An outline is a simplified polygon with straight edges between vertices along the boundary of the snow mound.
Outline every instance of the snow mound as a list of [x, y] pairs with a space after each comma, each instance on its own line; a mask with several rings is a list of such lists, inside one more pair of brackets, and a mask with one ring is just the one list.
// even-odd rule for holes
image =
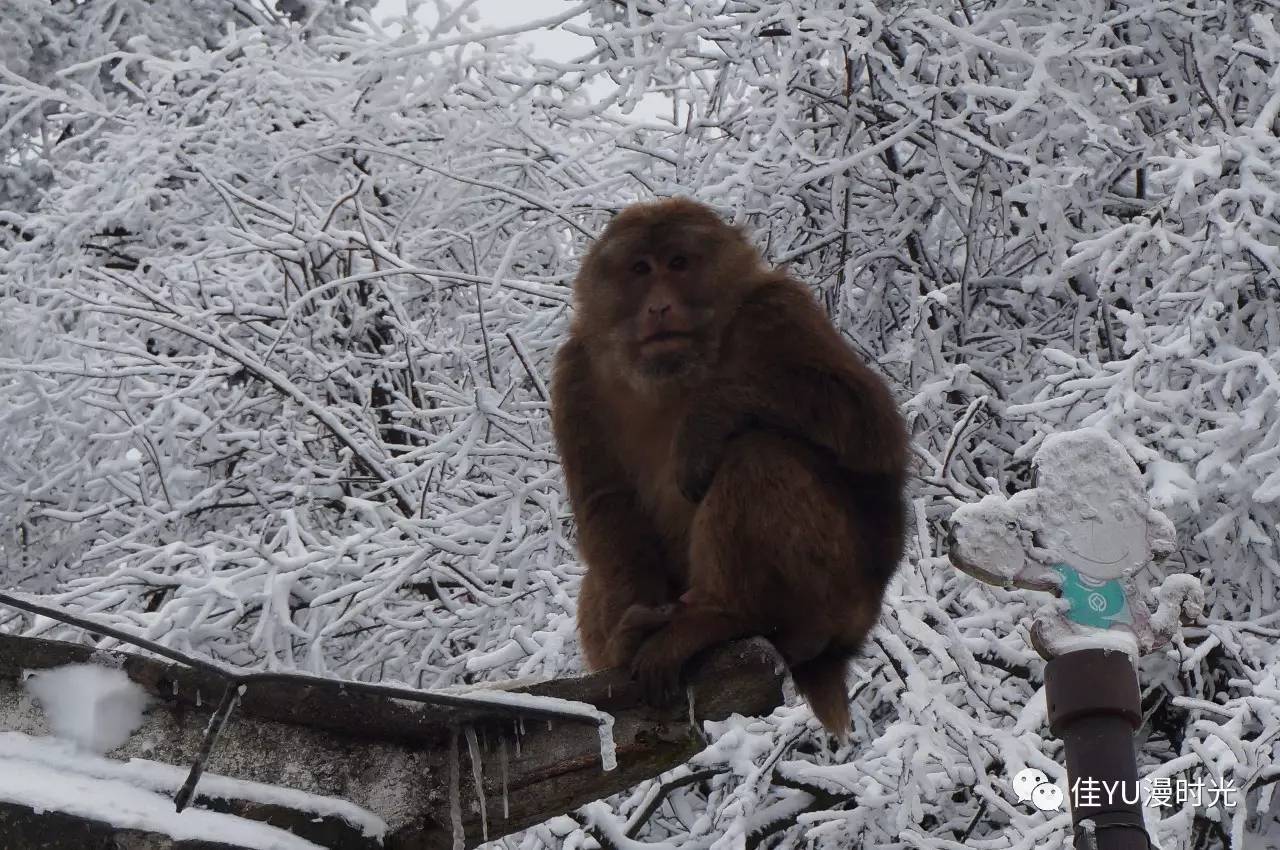
[[148, 694], [121, 670], [86, 664], [73, 664], [32, 674], [25, 682], [26, 688], [42, 707], [54, 735], [70, 740], [91, 751], [104, 753], [119, 747], [143, 723], [143, 713], [149, 700]]

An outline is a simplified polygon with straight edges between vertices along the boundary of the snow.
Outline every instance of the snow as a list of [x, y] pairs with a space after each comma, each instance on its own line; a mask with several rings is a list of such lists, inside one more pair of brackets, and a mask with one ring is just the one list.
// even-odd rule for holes
[[[36, 737], [17, 732], [0, 731], [0, 764], [38, 764], [50, 770], [102, 781], [111, 785], [127, 785], [166, 799], [169, 810], [173, 808], [172, 799], [187, 777], [190, 768], [134, 758], [123, 762], [88, 753], [71, 742], [56, 738]], [[311, 813], [318, 817], [338, 818], [359, 829], [362, 835], [380, 839], [387, 831], [387, 824], [374, 814], [344, 800], [320, 796], [284, 787], [237, 779], [206, 772], [201, 777], [198, 792], [200, 797], [245, 800]]]
[[509, 796], [509, 758], [506, 746], [506, 736], [499, 736], [498, 746], [499, 750], [499, 761], [503, 819], [509, 819], [510, 815]]
[[1081, 632], [1068, 630], [1054, 631], [1054, 626], [1043, 628], [1042, 637], [1052, 648], [1055, 656], [1086, 649], [1101, 649], [1122, 652], [1130, 656], [1135, 665], [1140, 654], [1140, 648], [1137, 638], [1130, 632], [1117, 630]]
[[[406, 20], [387, 31], [357, 3], [307, 3], [309, 21], [227, 20], [220, 5], [161, 0], [102, 25], [100, 3], [6, 3], [0, 154], [0, 583], [226, 665], [437, 688], [581, 672], [575, 615], [584, 571], [547, 416], [552, 358], [573, 316], [570, 287], [584, 245], [631, 200], [684, 192], [714, 205], [813, 290], [843, 334], [889, 382], [911, 423], [913, 470], [907, 552], [879, 626], [850, 671], [855, 727], [847, 745], [832, 747], [801, 706], [709, 725], [712, 743], [693, 760], [704, 779], [669, 789], [677, 771], [592, 807], [593, 826], [567, 816], [506, 839], [513, 850], [581, 849], [634, 823], [635, 841], [695, 850], [719, 837], [825, 850], [855, 845], [1064, 847], [1069, 824], [1008, 810], [990, 764], [1031, 765], [1060, 781], [1059, 745], [1038, 717], [1043, 665], [1024, 627], [1046, 598], [1023, 588], [1053, 581], [1035, 569], [1054, 543], [1054, 507], [1034, 506], [1032, 458], [1054, 435], [1091, 428], [1114, 439], [1134, 462], [1159, 515], [1146, 516], [1150, 553], [1166, 559], [1134, 570], [1135, 593], [1159, 604], [1151, 631], [1164, 632], [1199, 605], [1199, 623], [1142, 660], [1143, 688], [1155, 700], [1193, 700], [1140, 742], [1142, 764], [1244, 779], [1271, 775], [1280, 720], [1280, 305], [1280, 154], [1273, 121], [1280, 106], [1280, 31], [1262, 0], [1203, 0], [1186, 16], [1161, 3], [974, 5], [971, 17], [944, 2], [596, 2], [557, 12], [585, 49], [547, 61], [512, 49], [522, 25]], [[1161, 847], [1189, 847], [1207, 817], [1231, 834], [1276, 832], [1271, 785], [1230, 815], [1192, 806], [1152, 813]], [[947, 525], [958, 505], [980, 505], [992, 521], [967, 545], [992, 587], [950, 568]], [[0, 609], [2, 631], [116, 646], [54, 622]], [[800, 792], [774, 780], [813, 775], [858, 802], [794, 812]], [[1117, 537], [1106, 528], [1084, 555], [1097, 563]], [[1161, 589], [1166, 573], [1199, 577], [1204, 605], [1187, 579]], [[638, 818], [661, 788], [664, 804]]]
[[476, 805], [480, 814], [482, 831], [482, 841], [487, 842], [489, 838], [488, 823], [488, 806], [484, 786], [483, 760], [477, 736], [473, 727], [468, 726], [465, 730], [465, 734], [472, 770], [472, 776], [476, 798]]
[[538, 710], [547, 710], [575, 716], [595, 722], [599, 730], [601, 763], [604, 770], [608, 771], [617, 768], [616, 747], [613, 737], [614, 717], [588, 703], [538, 695], [505, 691], [491, 685], [487, 686], [449, 689], [451, 693], [465, 696], [479, 705], [487, 704]]
[[1200, 505], [1195, 479], [1191, 471], [1182, 463], [1161, 459], [1148, 463], [1146, 472], [1150, 480], [1150, 498], [1155, 507], [1163, 511], [1176, 511], [1190, 515], [1199, 511]]
[[124, 743], [132, 732], [142, 725], [149, 696], [142, 687], [132, 682], [123, 670], [88, 664], [75, 664], [32, 673], [25, 681], [25, 687], [39, 702], [54, 734], [72, 741], [92, 751], [102, 753], [115, 749]]
[[1033, 457], [1037, 472], [1036, 497], [1038, 511], [1040, 546], [1082, 572], [1100, 578], [1124, 577], [1147, 565], [1152, 556], [1151, 538], [1163, 532], [1167, 522], [1156, 526], [1151, 518], [1147, 494], [1136, 464], [1119, 443], [1098, 429], [1077, 429], [1047, 436]]
[[617, 756], [616, 743], [613, 736], [614, 720], [612, 716], [606, 714], [603, 721], [598, 725], [598, 730], [600, 745], [600, 757], [602, 770], [611, 771], [617, 769]]
[[456, 730], [451, 734], [448, 750], [447, 792], [449, 797], [449, 818], [453, 850], [463, 850], [466, 839], [462, 812], [461, 789], [461, 781], [458, 734]]
[[56, 811], [110, 824], [116, 827], [157, 833], [178, 840], [199, 840], [224, 843], [260, 850], [323, 850], [318, 845], [271, 826], [227, 815], [192, 808], [177, 814], [170, 796], [116, 780], [75, 772], [76, 759], [83, 758], [92, 766], [93, 758], [71, 752], [61, 753], [61, 764], [50, 765], [44, 761], [38, 747], [19, 744], [17, 756], [8, 750], [18, 733], [4, 733], [0, 738], [0, 801], [26, 806], [36, 811]]
[[609, 715], [589, 703], [546, 696], [501, 690], [494, 685], [476, 687], [456, 688], [449, 689], [445, 692], [467, 697], [468, 701], [480, 706], [489, 705], [555, 712], [561, 714], [574, 716], [601, 723], [608, 719]]
[[1151, 627], [1158, 634], [1174, 635], [1184, 618], [1193, 622], [1202, 617], [1205, 605], [1205, 594], [1201, 583], [1196, 577], [1184, 574], [1166, 576], [1157, 592], [1158, 607], [1151, 617]]
[[1016, 579], [1021, 578], [1027, 566], [1022, 517], [1015, 504], [1001, 494], [990, 494], [980, 501], [961, 505], [954, 512], [950, 521], [957, 548], [975, 575], [983, 580], [1012, 587]]

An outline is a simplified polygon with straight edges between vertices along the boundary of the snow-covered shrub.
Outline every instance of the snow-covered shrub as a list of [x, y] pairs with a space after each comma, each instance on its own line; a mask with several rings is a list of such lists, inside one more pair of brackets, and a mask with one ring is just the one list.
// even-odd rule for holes
[[[1276, 219], [1280, 36], [1263, 0], [1213, 0], [1201, 4], [784, 0], [597, 0], [549, 19], [584, 38], [578, 58], [539, 60], [440, 2], [430, 25], [346, 27], [340, 14], [302, 29], [267, 19], [131, 47], [116, 87], [87, 87], [74, 72], [35, 71], [23, 50], [5, 52], [0, 93], [8, 117], [4, 166], [22, 163], [0, 194], [0, 576], [171, 645], [234, 663], [425, 686], [577, 670], [572, 611], [580, 570], [546, 414], [547, 365], [565, 325], [575, 257], [612, 211], [635, 199], [682, 192], [712, 203], [756, 234], [767, 255], [813, 285], [850, 341], [890, 379], [911, 418], [918, 461], [910, 554], [853, 680], [856, 735], [835, 752], [802, 706], [722, 725], [693, 765], [506, 841], [513, 848], [649, 845], [680, 848], [876, 846], [1022, 848], [1065, 846], [1070, 820], [1017, 803], [1007, 780], [1026, 764], [1063, 783], [1060, 748], [1045, 728], [1041, 662], [1025, 640], [1025, 596], [980, 586], [946, 564], [946, 518], [958, 503], [1029, 485], [1028, 460], [1046, 434], [1090, 424], [1106, 429], [1139, 461], [1158, 505], [1178, 522], [1181, 548], [1165, 567], [1200, 574], [1211, 591], [1207, 621], [1144, 665], [1143, 769], [1225, 779], [1239, 789], [1242, 806], [1151, 809], [1149, 821], [1162, 847], [1245, 847], [1266, 829], [1280, 724], [1277, 498], [1280, 494], [1280, 236]], [[30, 620], [0, 611], [0, 628], [35, 631]]]

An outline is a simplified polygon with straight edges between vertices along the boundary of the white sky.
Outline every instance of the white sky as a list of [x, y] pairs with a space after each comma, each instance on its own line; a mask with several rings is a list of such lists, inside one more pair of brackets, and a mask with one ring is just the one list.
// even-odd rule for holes
[[[479, 21], [474, 25], [481, 29], [506, 27], [523, 22], [539, 20], [566, 11], [578, 0], [477, 0], [468, 7], [479, 13]], [[590, 47], [590, 43], [582, 38], [563, 31], [542, 29], [523, 34], [519, 40], [533, 47], [536, 55], [561, 60], [580, 54]], [[391, 17], [404, 15], [405, 0], [380, 0], [374, 9], [374, 19], [381, 22]], [[434, 16], [434, 8], [424, 7], [419, 14]]]

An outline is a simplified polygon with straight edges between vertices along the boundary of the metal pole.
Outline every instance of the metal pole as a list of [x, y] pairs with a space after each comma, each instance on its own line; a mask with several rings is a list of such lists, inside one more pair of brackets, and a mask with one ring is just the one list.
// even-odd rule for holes
[[1048, 717], [1052, 732], [1064, 741], [1076, 850], [1150, 850], [1150, 841], [1143, 822], [1133, 735], [1142, 719], [1137, 676], [1130, 658], [1125, 652], [1099, 649], [1083, 649], [1063, 654], [1048, 662], [1045, 673]]

